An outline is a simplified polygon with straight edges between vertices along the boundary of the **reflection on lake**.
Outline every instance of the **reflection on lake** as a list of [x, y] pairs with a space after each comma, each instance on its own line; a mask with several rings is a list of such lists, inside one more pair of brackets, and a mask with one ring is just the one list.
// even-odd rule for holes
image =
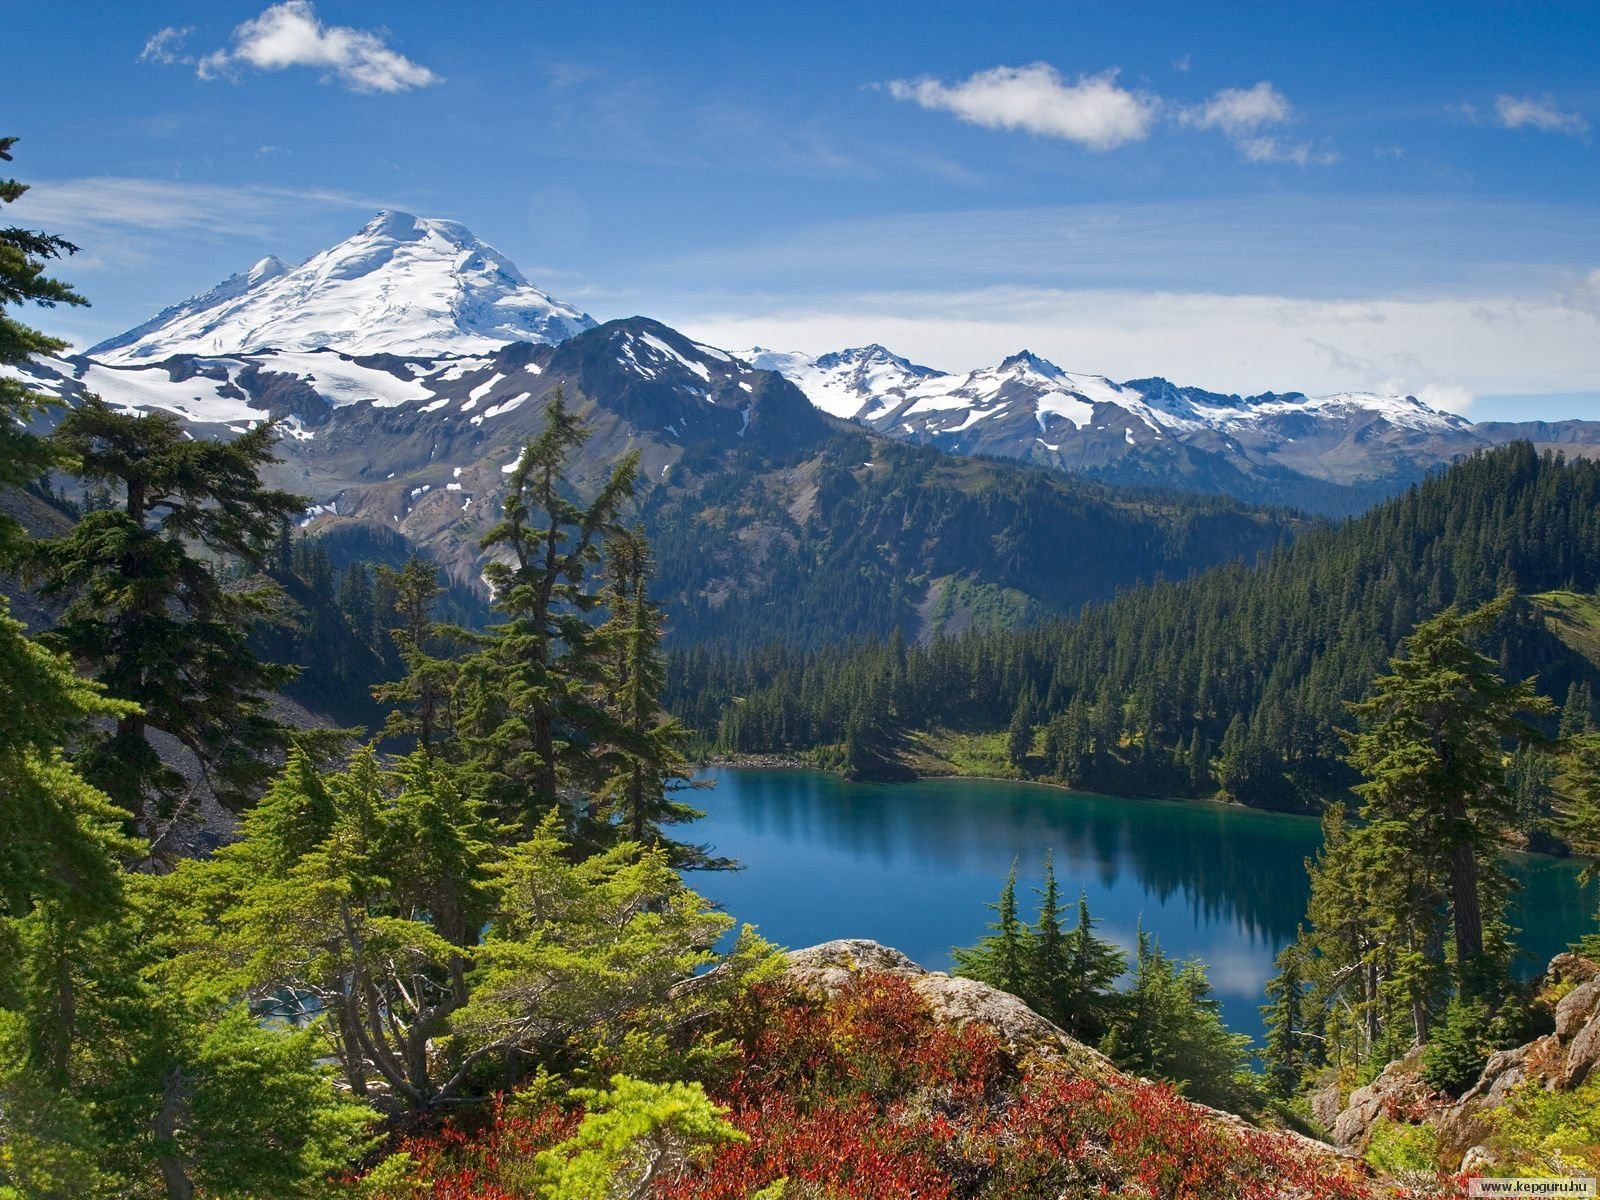
[[[828, 774], [799, 770], [711, 769], [701, 775], [717, 785], [691, 798], [708, 816], [685, 833], [744, 863], [745, 871], [693, 875], [691, 885], [782, 946], [800, 947], [839, 937], [867, 937], [898, 948], [929, 969], [948, 969], [951, 946], [971, 944], [984, 935], [1005, 873], [1016, 859], [1019, 907], [1025, 920], [1034, 917], [1042, 856], [1052, 850], [1063, 899], [1070, 907], [1083, 889], [1100, 934], [1131, 950], [1141, 921], [1172, 957], [1202, 957], [1230, 1028], [1260, 1037], [1263, 985], [1273, 972], [1272, 959], [1302, 919], [1309, 889], [1303, 863], [1321, 841], [1317, 820], [1196, 802], [1112, 798], [1032, 785], [982, 780], [934, 780], [908, 784], [853, 784]], [[1517, 855], [1512, 868], [1526, 887], [1514, 922], [1527, 930], [1522, 941], [1540, 966], [1585, 928], [1592, 906], [1580, 895], [1576, 864]]]

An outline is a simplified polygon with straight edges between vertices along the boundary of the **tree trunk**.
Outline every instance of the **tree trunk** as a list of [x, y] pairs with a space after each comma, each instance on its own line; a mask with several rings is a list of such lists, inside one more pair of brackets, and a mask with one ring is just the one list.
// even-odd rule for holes
[[1473, 975], [1473, 966], [1483, 955], [1483, 932], [1478, 880], [1478, 865], [1471, 841], [1459, 840], [1451, 848], [1448, 867], [1451, 904], [1458, 968], [1464, 982]]
[[180, 1122], [187, 1110], [182, 1067], [176, 1065], [163, 1079], [162, 1105], [154, 1119], [153, 1130], [158, 1141], [167, 1146], [155, 1157], [169, 1200], [194, 1200], [195, 1186], [186, 1173], [177, 1144], [177, 1136]]

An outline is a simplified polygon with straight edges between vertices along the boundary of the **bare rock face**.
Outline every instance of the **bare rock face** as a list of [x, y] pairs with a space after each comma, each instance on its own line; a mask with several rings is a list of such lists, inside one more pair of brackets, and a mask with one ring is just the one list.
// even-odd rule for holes
[[1584, 1084], [1600, 1062], [1600, 965], [1570, 953], [1553, 959], [1546, 973], [1546, 986], [1575, 985], [1554, 1007], [1555, 1031], [1530, 1043], [1491, 1055], [1477, 1083], [1437, 1119], [1437, 1131], [1441, 1161], [1462, 1163], [1462, 1170], [1490, 1159], [1485, 1143], [1493, 1133], [1492, 1114], [1518, 1085], [1533, 1079], [1549, 1090], [1571, 1090]]
[[1324, 1087], [1312, 1095], [1310, 1104], [1313, 1117], [1322, 1128], [1331, 1130], [1343, 1108], [1343, 1095], [1340, 1087], [1336, 1081]]

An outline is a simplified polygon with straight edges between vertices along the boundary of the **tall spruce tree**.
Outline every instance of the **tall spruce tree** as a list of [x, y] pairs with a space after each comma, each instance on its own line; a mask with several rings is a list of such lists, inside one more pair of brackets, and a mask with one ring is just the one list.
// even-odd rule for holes
[[150, 729], [166, 732], [193, 753], [218, 798], [241, 805], [270, 772], [263, 753], [284, 741], [285, 729], [266, 715], [266, 692], [292, 678], [294, 669], [262, 662], [247, 645], [251, 625], [268, 614], [279, 592], [269, 583], [235, 585], [225, 581], [197, 550], [233, 559], [247, 568], [260, 567], [284, 520], [304, 508], [303, 497], [262, 487], [258, 472], [273, 461], [274, 429], [263, 423], [229, 442], [192, 440], [171, 414], [134, 415], [115, 411], [91, 395], [63, 419], [51, 439], [81, 479], [112, 489], [116, 504], [84, 516], [68, 535], [35, 544], [28, 563], [42, 580], [42, 591], [66, 601], [65, 614], [48, 638], [118, 698], [136, 702], [141, 710], [121, 716], [113, 732], [94, 739], [78, 759], [84, 774], [137, 817], [169, 813], [188, 785], [181, 773], [161, 759], [147, 736]]
[[1132, 982], [1123, 999], [1123, 1005], [1100, 1048], [1122, 1068], [1180, 1084], [1186, 1094], [1201, 1102], [1235, 1111], [1249, 1111], [1259, 1103], [1258, 1087], [1248, 1068], [1250, 1039], [1247, 1035], [1229, 1033], [1221, 1019], [1219, 1002], [1215, 999], [1203, 964], [1196, 958], [1181, 963], [1171, 959], [1161, 950], [1158, 940], [1140, 928]]
[[957, 965], [956, 974], [980, 981], [1022, 998], [1028, 990], [1027, 930], [1019, 918], [1016, 902], [1016, 865], [1014, 861], [997, 902], [989, 906], [996, 911], [997, 919], [988, 926], [994, 933], [981, 939], [975, 947], [954, 949], [953, 956]]
[[1497, 663], [1471, 644], [1505, 618], [1513, 597], [1508, 593], [1468, 614], [1451, 608], [1417, 627], [1390, 661], [1390, 673], [1375, 679], [1371, 696], [1351, 706], [1361, 728], [1348, 738], [1348, 762], [1365, 777], [1355, 790], [1362, 800], [1361, 815], [1383, 834], [1399, 865], [1420, 864], [1437, 874], [1447, 904], [1459, 990], [1469, 994], [1491, 986], [1504, 970], [1505, 946], [1496, 944], [1503, 913], [1485, 910], [1485, 895], [1508, 892], [1497, 850], [1500, 833], [1517, 823], [1515, 799], [1506, 784], [1504, 742], [1530, 732], [1518, 714], [1547, 714], [1554, 706], [1535, 691], [1532, 679], [1509, 685], [1500, 676]]
[[1336, 1065], [1389, 1060], [1413, 1045], [1426, 1045], [1442, 1013], [1450, 1012], [1453, 1036], [1465, 1012], [1491, 1013], [1507, 996], [1511, 953], [1505, 911], [1511, 885], [1498, 854], [1500, 838], [1520, 817], [1505, 766], [1506, 744], [1530, 731], [1518, 715], [1545, 713], [1553, 706], [1533, 691], [1533, 681], [1504, 683], [1494, 662], [1471, 646], [1508, 614], [1508, 594], [1465, 615], [1452, 607], [1415, 628], [1363, 701], [1351, 705], [1360, 729], [1347, 735], [1348, 761], [1366, 777], [1356, 788], [1363, 823], [1352, 827], [1336, 805], [1325, 815], [1323, 847], [1308, 865], [1312, 887], [1305, 927], [1271, 983], [1272, 1067], [1281, 1085], [1295, 1066], [1292, 1046], [1282, 1043], [1296, 1024], [1320, 1033], [1319, 1056]]
[[1105, 1035], [1117, 1014], [1122, 999], [1114, 991], [1115, 982], [1127, 968], [1127, 957], [1117, 945], [1093, 935], [1095, 920], [1091, 917], [1085, 893], [1080, 890], [1074, 927], [1067, 933], [1063, 945], [1064, 965], [1059, 974], [1063, 991], [1052, 1018], [1075, 1037], [1087, 1042], [1097, 1042]]
[[607, 621], [599, 630], [609, 661], [607, 685], [614, 743], [606, 754], [610, 771], [600, 790], [596, 816], [620, 836], [646, 847], [661, 847], [675, 868], [727, 868], [732, 861], [713, 857], [706, 848], [667, 837], [662, 826], [695, 821], [705, 813], [673, 798], [672, 792], [692, 787], [683, 745], [689, 734], [680, 721], [662, 711], [660, 699], [666, 670], [660, 648], [664, 618], [646, 591], [654, 566], [642, 528], [617, 529], [605, 544]]
[[[137, 893], [153, 877], [127, 875], [117, 862], [140, 848], [117, 829], [128, 815], [82, 779], [60, 750], [83, 739], [87, 722], [127, 720], [138, 708], [73, 675], [65, 657], [24, 636], [0, 596], [0, 963], [0, 1197], [195, 1196], [313, 1196], [362, 1149], [370, 1115], [339, 1098], [318, 1062], [312, 1036], [262, 1027], [243, 1006], [181, 997], [155, 980], [151, 930]], [[64, 286], [41, 278], [41, 259], [71, 248], [60, 239], [13, 229], [0, 231], [0, 362], [60, 348], [2, 312], [20, 299], [80, 303]], [[11, 380], [0, 378], [0, 487], [28, 480], [58, 458], [58, 447], [41, 445], [17, 424], [36, 402]], [[17, 524], [0, 517], [0, 540], [26, 552]], [[0, 194], [8, 202], [23, 190], [6, 180]], [[9, 159], [10, 139], [0, 139], [0, 158]]]
[[1303, 973], [1303, 948], [1298, 937], [1275, 956], [1278, 973], [1266, 986], [1266, 995], [1269, 1003], [1261, 1008], [1267, 1033], [1261, 1057], [1268, 1083], [1274, 1093], [1285, 1098], [1292, 1096], [1299, 1086], [1307, 1061], [1302, 1043], [1308, 1034], [1304, 1015], [1306, 982]]
[[484, 537], [480, 545], [494, 556], [484, 572], [504, 621], [492, 628], [481, 649], [463, 664], [462, 734], [468, 754], [487, 771], [490, 801], [506, 810], [519, 810], [530, 818], [556, 804], [565, 784], [581, 794], [600, 781], [590, 747], [605, 737], [612, 722], [599, 693], [604, 667], [602, 646], [590, 616], [602, 599], [589, 584], [605, 536], [616, 530], [619, 511], [634, 489], [638, 455], [624, 454], [588, 505], [574, 501], [566, 470], [590, 434], [558, 389], [546, 408], [544, 429], [526, 444], [509, 477], [500, 520]]
[[430, 759], [454, 731], [456, 688], [460, 673], [459, 661], [448, 649], [471, 641], [465, 630], [434, 620], [434, 605], [443, 591], [437, 566], [420, 555], [413, 555], [400, 572], [380, 565], [377, 572], [381, 592], [393, 595], [392, 608], [401, 623], [389, 630], [407, 671], [402, 679], [372, 687], [372, 695], [378, 702], [398, 705], [388, 715], [384, 735], [414, 737], [417, 750]]
[[[1563, 807], [1559, 827], [1562, 834], [1574, 851], [1588, 859], [1581, 878], [1588, 885], [1600, 876], [1600, 735], [1589, 733], [1580, 737], [1573, 745], [1567, 793], [1563, 798]], [[1600, 957], [1600, 931], [1592, 931], [1577, 942], [1578, 951], [1592, 957]], [[1600, 910], [1595, 915], [1600, 921]]]

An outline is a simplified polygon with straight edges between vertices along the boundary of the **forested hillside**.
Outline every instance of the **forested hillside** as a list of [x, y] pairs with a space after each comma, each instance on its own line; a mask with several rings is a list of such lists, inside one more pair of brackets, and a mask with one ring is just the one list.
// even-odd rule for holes
[[1287, 512], [1254, 510], [1227, 498], [1122, 490], [1011, 463], [961, 458], [863, 433], [839, 432], [815, 454], [775, 462], [767, 455], [708, 446], [684, 453], [672, 486], [652, 488], [640, 511], [660, 563], [656, 589], [668, 612], [671, 646], [710, 643], [733, 653], [777, 642], [793, 648], [824, 647], [853, 638], [886, 637], [897, 629], [910, 639], [973, 628], [1006, 628], [1065, 613], [1142, 581], [1187, 574], [1234, 558], [1251, 560], [1307, 524]]
[[[893, 639], [804, 657], [777, 648], [738, 659], [704, 653], [677, 656], [670, 704], [726, 750], [757, 752], [835, 747], [848, 767], [871, 775], [908, 749], [910, 734], [944, 730], [1008, 731], [1007, 755], [1016, 771], [1095, 789], [1197, 794], [1219, 791], [1250, 804], [1305, 807], [1352, 781], [1339, 759], [1347, 702], [1358, 698], [1402, 637], [1421, 620], [1452, 604], [1471, 607], [1503, 592], [1592, 591], [1600, 581], [1600, 464], [1537, 454], [1525, 443], [1480, 454], [1345, 526], [1312, 530], [1258, 564], [1233, 563], [1187, 580], [1133, 589], [1078, 616], [1018, 630], [979, 632], [920, 646]], [[1595, 682], [1595, 666], [1550, 631], [1535, 606], [1516, 603], [1494, 633], [1496, 656], [1512, 678], [1538, 673], [1540, 689], [1560, 699]]]

